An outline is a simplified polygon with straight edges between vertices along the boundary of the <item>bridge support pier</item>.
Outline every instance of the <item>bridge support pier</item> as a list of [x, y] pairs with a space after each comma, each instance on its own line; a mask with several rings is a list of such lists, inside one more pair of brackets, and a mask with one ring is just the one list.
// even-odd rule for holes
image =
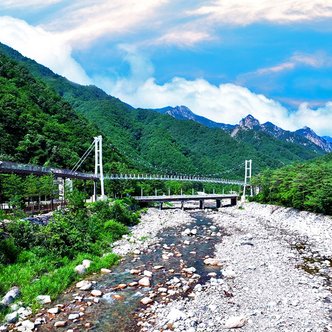
[[229, 205], [233, 206], [237, 205], [237, 198], [235, 197], [233, 198], [231, 198], [231, 204]]
[[184, 210], [184, 201], [181, 201], [181, 210]]
[[94, 180], [94, 186], [93, 201], [96, 202], [97, 200], [97, 182], [98, 181]]
[[199, 203], [199, 207], [200, 209], [204, 209], [205, 207], [205, 201], [204, 200], [200, 200]]
[[216, 201], [216, 208], [220, 208], [221, 206], [221, 201], [222, 200], [218, 199]]
[[159, 210], [162, 210], [163, 208], [163, 202], [160, 202], [159, 205]]

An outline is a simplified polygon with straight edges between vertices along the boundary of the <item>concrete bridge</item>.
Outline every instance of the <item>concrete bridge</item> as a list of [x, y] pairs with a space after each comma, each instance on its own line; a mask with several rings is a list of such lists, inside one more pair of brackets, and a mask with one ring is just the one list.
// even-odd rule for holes
[[139, 202], [147, 203], [152, 202], [159, 203], [161, 208], [163, 207], [163, 203], [168, 202], [181, 202], [182, 210], [184, 207], [184, 203], [188, 201], [199, 201], [199, 205], [200, 209], [204, 209], [206, 200], [216, 200], [216, 208], [221, 208], [221, 201], [225, 199], [230, 199], [230, 205], [232, 206], [237, 204], [238, 194], [200, 194], [198, 195], [171, 195], [165, 196], [167, 195], [159, 196], [136, 196], [133, 198]]

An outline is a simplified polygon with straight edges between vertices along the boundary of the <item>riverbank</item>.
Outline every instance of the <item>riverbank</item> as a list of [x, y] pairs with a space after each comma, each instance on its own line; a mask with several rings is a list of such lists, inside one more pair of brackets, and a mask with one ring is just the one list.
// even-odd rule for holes
[[[262, 331], [327, 332], [332, 331], [331, 311], [332, 307], [331, 266], [332, 220], [328, 217], [279, 207], [249, 203], [241, 207], [222, 208], [218, 211], [191, 211], [150, 209], [143, 215], [140, 223], [131, 229], [131, 233], [113, 244], [113, 250], [124, 257], [121, 263], [111, 270], [103, 269], [103, 275], [97, 274], [89, 277], [84, 285], [75, 285], [57, 300], [29, 319], [38, 331], [80, 331], [93, 329], [97, 331], [185, 331], [189, 332], [218, 331], [237, 327], [244, 331]], [[21, 322], [16, 328], [23, 327]]]
[[291, 331], [302, 332], [306, 331], [325, 332], [332, 331], [332, 294], [331, 282], [332, 274], [331, 253], [332, 219], [328, 217], [286, 208], [250, 203], [244, 205], [243, 210], [236, 207], [208, 213], [216, 226], [225, 229], [228, 234], [216, 247], [214, 257], [221, 262], [222, 279], [214, 278], [201, 287], [196, 286], [193, 292], [187, 297], [168, 304], [158, 303], [149, 308], [142, 331], [207, 331], [219, 331], [230, 328], [239, 328], [243, 331]]

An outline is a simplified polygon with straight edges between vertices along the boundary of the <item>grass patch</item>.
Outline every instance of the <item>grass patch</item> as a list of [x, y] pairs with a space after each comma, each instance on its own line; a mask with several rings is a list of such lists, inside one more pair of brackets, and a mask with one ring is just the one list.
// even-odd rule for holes
[[[0, 230], [0, 296], [4, 295], [14, 286], [19, 287], [21, 295], [17, 300], [30, 307], [35, 311], [40, 305], [35, 298], [39, 295], [49, 295], [53, 300], [77, 280], [81, 279], [83, 275], [78, 275], [74, 269], [77, 265], [81, 264], [84, 259], [92, 260], [91, 266], [87, 269], [86, 274], [97, 272], [102, 268], [109, 268], [119, 260], [119, 256], [109, 252], [111, 243], [119, 239], [130, 231], [126, 227], [139, 222], [139, 212], [132, 208], [130, 201], [126, 200], [115, 200], [99, 202], [93, 204], [85, 205], [81, 194], [75, 194], [71, 199], [66, 210], [55, 213], [52, 220], [47, 226], [35, 225], [27, 221], [17, 220]], [[0, 308], [0, 320], [3, 320], [7, 308]]]
[[[73, 260], [66, 257], [62, 258], [51, 256], [40, 257], [32, 252], [23, 252], [22, 254], [26, 259], [21, 260], [13, 264], [0, 267], [0, 289], [7, 292], [11, 287], [16, 286], [20, 287], [21, 295], [19, 299], [24, 305], [28, 305], [34, 310], [38, 309], [40, 305], [36, 300], [37, 295], [50, 295], [53, 301], [56, 297], [69, 287], [72, 283], [82, 278], [82, 275], [78, 275], [74, 270], [75, 266], [82, 263], [83, 259], [89, 259], [93, 261], [86, 274], [90, 274], [98, 271], [102, 268], [109, 268], [118, 262], [119, 258], [116, 254], [111, 253], [102, 257], [89, 254], [80, 254]], [[2, 320], [6, 312], [1, 312], [0, 319]]]

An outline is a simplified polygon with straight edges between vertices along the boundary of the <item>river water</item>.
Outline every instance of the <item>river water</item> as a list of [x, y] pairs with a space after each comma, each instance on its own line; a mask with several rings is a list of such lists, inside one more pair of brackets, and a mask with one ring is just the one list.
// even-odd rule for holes
[[[208, 256], [212, 257], [215, 249], [215, 244], [219, 242], [224, 234], [222, 229], [215, 229], [207, 215], [202, 212], [191, 212], [194, 221], [182, 227], [165, 229], [158, 234], [159, 242], [139, 255], [128, 255], [108, 275], [102, 275], [97, 278], [93, 289], [100, 289], [104, 294], [99, 303], [89, 306], [85, 305], [89, 298], [82, 299], [82, 304], [79, 299], [73, 302], [73, 293], [66, 294], [58, 299], [57, 303], [72, 303], [72, 310], [77, 309], [80, 305], [84, 307], [84, 317], [79, 321], [70, 323], [62, 330], [72, 329], [77, 332], [82, 330], [127, 332], [140, 330], [138, 324], [138, 314], [145, 308], [139, 301], [144, 297], [154, 292], [154, 302], [162, 301], [162, 295], [155, 290], [160, 287], [164, 287], [167, 281], [175, 277], [183, 278], [183, 267], [194, 267], [200, 277], [190, 285], [190, 288], [181, 294], [167, 295], [169, 299], [187, 295], [197, 283], [204, 284], [209, 278], [208, 273], [215, 272], [220, 278], [220, 267], [205, 265], [203, 261]], [[153, 274], [150, 287], [144, 288], [135, 286], [122, 289], [116, 289], [119, 284], [128, 284], [139, 280], [142, 276], [134, 275], [129, 271], [133, 269], [152, 271]], [[194, 229], [198, 232], [194, 236], [182, 234], [186, 228]], [[44, 324], [38, 331], [50, 331], [52, 324]], [[164, 267], [158, 270], [152, 268], [159, 265]], [[164, 259], [167, 254], [169, 259]], [[57, 320], [62, 318], [58, 315]], [[61, 331], [59, 327], [56, 331]]]

